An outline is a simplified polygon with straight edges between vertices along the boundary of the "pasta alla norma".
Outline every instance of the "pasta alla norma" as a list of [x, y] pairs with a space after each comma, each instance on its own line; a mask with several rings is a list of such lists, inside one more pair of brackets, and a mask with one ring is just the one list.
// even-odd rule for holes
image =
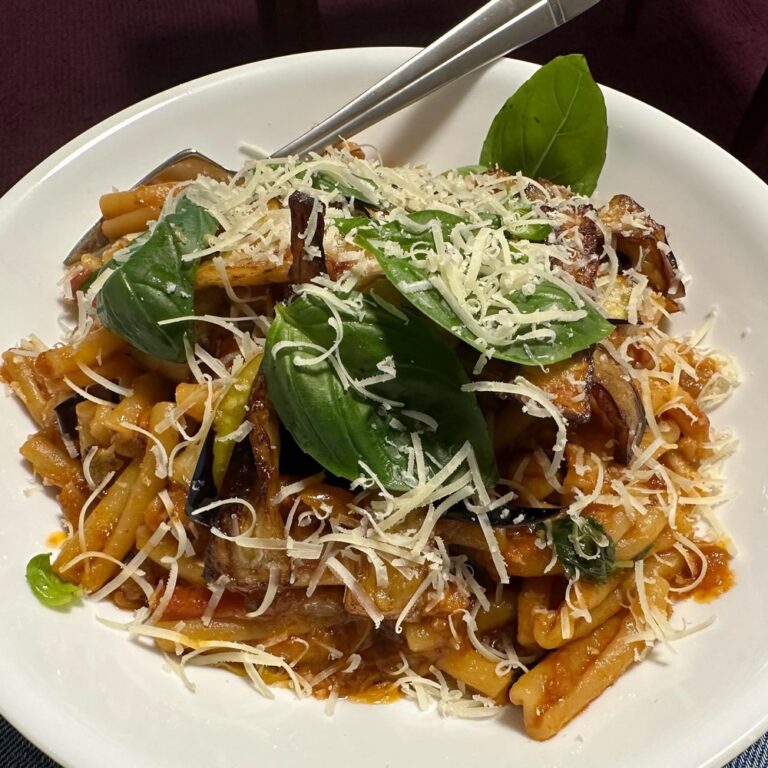
[[[508, 706], [520, 707], [527, 733], [536, 740], [552, 737], [658, 643], [691, 632], [672, 611], [680, 598], [711, 599], [732, 585], [730, 539], [713, 510], [727, 498], [722, 466], [736, 440], [710, 424], [710, 412], [729, 396], [738, 379], [730, 358], [704, 346], [705, 332], [675, 335], [675, 314], [683, 309], [686, 282], [658, 217], [626, 195], [591, 198], [604, 157], [607, 128], [599, 88], [590, 80], [577, 96], [595, 109], [576, 163], [558, 153], [560, 122], [542, 106], [502, 110], [492, 123], [479, 164], [436, 173], [424, 165], [389, 166], [372, 150], [347, 141], [307, 157], [252, 159], [232, 174], [214, 165], [180, 166], [166, 179], [101, 196], [102, 242], [68, 265], [62, 282], [74, 322], [69, 335], [51, 347], [32, 336], [2, 354], [1, 375], [36, 425], [20, 452], [40, 482], [55, 489], [66, 536], [54, 554], [32, 557], [26, 576], [40, 601], [55, 607], [80, 598], [110, 601], [133, 615], [114, 629], [153, 640], [188, 687], [194, 687], [194, 666], [216, 666], [241, 676], [265, 697], [284, 686], [303, 697], [373, 703], [408, 698], [445, 716], [491, 718]], [[521, 90], [545, 89], [589, 74], [581, 57], [561, 57], [542, 68]], [[548, 136], [535, 161], [518, 150], [515, 138], [533, 119]]]

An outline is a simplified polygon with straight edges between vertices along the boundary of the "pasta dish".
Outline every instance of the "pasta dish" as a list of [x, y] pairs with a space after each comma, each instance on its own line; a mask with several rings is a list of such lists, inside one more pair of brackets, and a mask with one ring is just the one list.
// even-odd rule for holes
[[[478, 164], [437, 173], [422, 165], [387, 166], [374, 150], [346, 141], [308, 157], [251, 158], [235, 173], [198, 157], [166, 167], [145, 185], [102, 195], [100, 237], [69, 260], [61, 284], [74, 321], [65, 339], [51, 347], [31, 336], [3, 354], [0, 374], [37, 425], [20, 450], [38, 480], [56, 490], [63, 530], [27, 566], [28, 583], [43, 604], [61, 608], [87, 597], [131, 612], [126, 620], [103, 623], [155, 644], [186, 686], [194, 687], [191, 667], [216, 666], [240, 676], [268, 698], [278, 686], [326, 700], [384, 703], [405, 697], [452, 717], [491, 718], [508, 705], [520, 706], [527, 734], [549, 739], [655, 646], [699, 629], [672, 615], [678, 599], [709, 600], [729, 588], [732, 546], [713, 509], [727, 498], [721, 464], [736, 444], [730, 432], [713, 429], [707, 414], [730, 394], [738, 378], [728, 357], [702, 346], [707, 329], [683, 337], [669, 332], [670, 319], [682, 309], [687, 285], [659, 218], [626, 194], [593, 200], [608, 135], [603, 100], [581, 56], [568, 56], [547, 64], [516, 92], [493, 120]], [[567, 114], [549, 99], [569, 97]]]

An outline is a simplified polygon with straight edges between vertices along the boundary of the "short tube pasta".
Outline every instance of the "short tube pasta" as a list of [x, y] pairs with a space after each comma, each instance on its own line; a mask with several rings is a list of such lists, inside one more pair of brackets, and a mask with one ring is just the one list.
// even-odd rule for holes
[[27, 575], [34, 595], [110, 601], [133, 618], [108, 624], [154, 643], [185, 682], [203, 665], [235, 672], [268, 697], [270, 685], [290, 687], [300, 696], [382, 703], [405, 697], [448, 716], [482, 719], [521, 706], [526, 733], [538, 741], [554, 736], [656, 646], [691, 630], [674, 622], [673, 600], [712, 598], [732, 585], [728, 537], [712, 511], [726, 496], [721, 464], [733, 445], [709, 418], [736, 383], [726, 357], [702, 346], [698, 337], [669, 334], [665, 318], [681, 309], [685, 288], [663, 226], [626, 194], [601, 204], [571, 187], [496, 166], [499, 160], [438, 174], [417, 162], [390, 168], [349, 141], [305, 158], [253, 159], [235, 174], [193, 156], [157, 174], [150, 183], [101, 196], [102, 231], [67, 269], [62, 284], [76, 327], [52, 347], [32, 336], [3, 353], [0, 375], [35, 424], [19, 450], [35, 477], [55, 490], [64, 529], [48, 574], [38, 557]]

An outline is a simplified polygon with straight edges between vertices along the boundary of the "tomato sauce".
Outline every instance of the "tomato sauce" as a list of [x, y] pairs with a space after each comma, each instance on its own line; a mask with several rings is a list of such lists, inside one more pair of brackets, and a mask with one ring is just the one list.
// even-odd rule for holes
[[692, 592], [693, 598], [699, 602], [708, 602], [718, 597], [730, 589], [735, 582], [735, 577], [730, 567], [731, 555], [722, 547], [718, 545], [701, 545], [701, 549], [707, 560], [707, 571], [703, 580]]

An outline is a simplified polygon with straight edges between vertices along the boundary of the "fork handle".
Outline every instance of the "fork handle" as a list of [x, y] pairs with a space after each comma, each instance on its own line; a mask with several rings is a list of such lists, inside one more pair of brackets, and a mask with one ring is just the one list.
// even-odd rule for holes
[[274, 152], [271, 156], [303, 155], [353, 135], [447, 84], [468, 74], [554, 29], [596, 4], [600, 0], [491, 0], [430, 45], [310, 130]]

